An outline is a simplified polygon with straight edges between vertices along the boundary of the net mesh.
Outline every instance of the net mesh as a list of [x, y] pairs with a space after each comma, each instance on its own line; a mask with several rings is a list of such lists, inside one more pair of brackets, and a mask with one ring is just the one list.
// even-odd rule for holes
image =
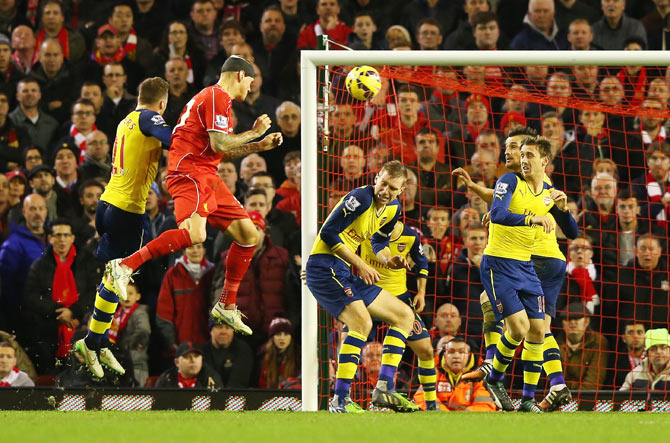
[[[319, 129], [320, 150], [319, 223], [323, 222], [340, 197], [355, 187], [370, 184], [385, 161], [398, 158], [415, 172], [402, 197], [404, 223], [422, 230], [421, 240], [430, 264], [426, 305], [421, 315], [430, 333], [437, 356], [439, 338], [463, 334], [471, 346], [474, 366], [483, 355], [482, 318], [479, 297], [482, 291], [477, 264], [483, 245], [468, 237], [470, 224], [488, 211], [487, 203], [468, 190], [449, 173], [456, 167], [465, 167], [476, 181], [490, 188], [506, 170], [503, 144], [509, 131], [519, 125], [532, 127], [551, 141], [554, 156], [546, 171], [557, 188], [568, 193], [571, 210], [588, 239], [569, 244], [559, 232], [559, 244], [568, 261], [568, 273], [559, 297], [552, 329], [560, 345], [564, 372], [577, 401], [581, 390], [618, 390], [633, 367], [644, 361], [647, 369], [656, 362], [644, 354], [644, 330], [668, 327], [670, 279], [666, 261], [670, 152], [666, 141], [668, 88], [665, 68], [584, 66], [568, 67], [529, 66], [516, 68], [493, 66], [427, 67], [377, 66], [383, 80], [383, 90], [370, 102], [355, 101], [346, 91], [345, 78], [351, 67], [321, 67], [321, 92]], [[322, 383], [332, 387], [343, 327], [321, 310], [321, 344], [329, 350], [322, 354]], [[381, 346], [374, 344], [365, 347], [351, 397], [367, 406], [380, 364]], [[419, 388], [416, 356], [408, 349], [399, 368], [398, 385], [413, 394]], [[590, 313], [590, 325], [585, 333], [561, 320], [569, 303], [584, 303]], [[431, 167], [419, 139], [424, 127], [437, 136], [437, 161]], [[519, 390], [523, 382], [521, 361], [518, 354], [507, 373], [506, 385]], [[649, 369], [638, 376], [634, 387], [648, 388]], [[370, 340], [381, 343], [386, 329], [374, 329]], [[415, 291], [414, 275], [408, 274], [409, 291]], [[542, 396], [546, 385], [544, 373], [537, 394]], [[321, 389], [322, 398], [332, 394], [332, 389]], [[324, 70], [330, 80], [324, 90]]]

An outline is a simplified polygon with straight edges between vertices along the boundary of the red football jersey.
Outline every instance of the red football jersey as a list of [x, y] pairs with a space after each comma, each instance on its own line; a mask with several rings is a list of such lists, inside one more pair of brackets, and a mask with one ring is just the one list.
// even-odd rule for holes
[[232, 132], [231, 110], [232, 104], [231, 96], [216, 83], [204, 89], [194, 96], [186, 105], [182, 112], [177, 124], [174, 128], [168, 158], [168, 168], [171, 172], [192, 173], [216, 173], [223, 154], [216, 153], [210, 146], [209, 131], [215, 131], [227, 134]]

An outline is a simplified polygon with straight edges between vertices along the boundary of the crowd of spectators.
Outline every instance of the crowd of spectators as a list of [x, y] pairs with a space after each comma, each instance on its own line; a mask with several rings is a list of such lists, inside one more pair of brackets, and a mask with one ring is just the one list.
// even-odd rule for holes
[[[537, 50], [662, 49], [665, 18], [670, 9], [666, 1], [584, 0], [192, 0], [8, 0], [0, 9], [0, 331], [0, 386], [34, 381], [71, 386], [247, 387], [294, 388], [300, 385], [300, 265], [300, 50], [317, 48], [317, 36], [328, 33], [331, 48], [402, 50]], [[562, 240], [569, 264], [555, 325], [570, 388], [637, 386], [627, 376], [637, 371], [667, 373], [670, 360], [666, 337], [657, 332], [646, 348], [644, 334], [669, 326], [668, 219], [670, 200], [670, 126], [664, 117], [670, 93], [665, 67], [527, 67], [513, 70], [497, 67], [429, 67], [430, 87], [384, 79], [383, 91], [369, 103], [353, 105], [342, 92], [348, 67], [333, 67], [328, 149], [336, 157], [328, 178], [330, 208], [349, 189], [369, 183], [386, 159], [401, 158], [411, 172], [403, 198], [405, 221], [421, 230], [424, 249], [432, 265], [424, 320], [431, 329], [442, 384], [437, 396], [447, 408], [460, 398], [457, 390], [447, 396], [462, 371], [472, 366], [481, 349], [479, 262], [487, 240], [486, 227], [479, 223], [487, 204], [449, 174], [456, 167], [466, 167], [475, 182], [491, 186], [504, 171], [504, 140], [516, 126], [530, 125], [552, 142], [554, 159], [547, 171], [558, 188], [566, 191], [584, 233], [568, 245]], [[193, 94], [217, 81], [222, 62], [234, 53], [253, 61], [257, 76], [245, 101], [233, 103], [235, 131], [249, 130], [257, 116], [266, 112], [285, 140], [281, 148], [220, 164], [218, 174], [249, 212], [261, 238], [237, 299], [255, 334], [249, 338], [234, 335], [229, 327], [208, 322], [208, 309], [220, 291], [230, 240], [209, 229], [206, 242], [143, 265], [116, 313], [110, 336], [113, 350], [128, 372], [93, 380], [69, 351], [71, 343], [84, 334], [104, 264], [97, 261], [96, 206], [110, 176], [116, 124], [136, 106], [136, 86], [147, 76], [162, 76], [169, 82], [169, 99], [164, 118], [173, 126]], [[166, 187], [164, 163], [146, 201], [154, 237], [176, 225]], [[361, 380], [373, 378], [381, 344], [373, 342], [364, 350]], [[456, 83], [493, 88], [506, 91], [504, 99], [456, 88]], [[408, 351], [402, 375], [405, 387], [418, 387]], [[479, 387], [472, 387], [474, 403], [453, 408], [490, 408]], [[572, 97], [599, 106], [571, 108], [565, 99]], [[554, 101], [532, 102], [529, 94], [540, 95]]]

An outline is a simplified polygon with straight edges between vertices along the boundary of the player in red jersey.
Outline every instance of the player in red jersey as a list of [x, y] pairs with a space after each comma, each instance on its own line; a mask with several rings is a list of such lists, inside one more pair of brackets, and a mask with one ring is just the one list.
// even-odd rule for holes
[[251, 63], [239, 56], [231, 56], [223, 63], [219, 80], [215, 85], [205, 88], [188, 102], [174, 129], [168, 159], [167, 189], [174, 199], [175, 213], [179, 229], [166, 231], [131, 256], [112, 261], [111, 274], [116, 289], [124, 294], [133, 272], [146, 261], [206, 240], [206, 223], [232, 236], [234, 240], [226, 261], [225, 281], [221, 297], [212, 310], [212, 317], [217, 321], [226, 323], [239, 333], [249, 335], [253, 332], [242, 320], [242, 314], [236, 307], [236, 299], [239, 286], [252, 258], [258, 238], [257, 230], [246, 211], [217, 174], [217, 168], [222, 159], [230, 160], [250, 154], [275, 148], [283, 142], [281, 133], [271, 133], [258, 142], [250, 142], [260, 137], [269, 129], [272, 120], [265, 114], [257, 118], [251, 130], [233, 135], [230, 116], [233, 99], [243, 101], [249, 92], [255, 73]]

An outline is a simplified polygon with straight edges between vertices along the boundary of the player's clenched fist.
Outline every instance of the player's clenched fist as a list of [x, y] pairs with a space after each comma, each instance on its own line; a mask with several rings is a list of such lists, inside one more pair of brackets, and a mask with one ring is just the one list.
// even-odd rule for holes
[[531, 225], [542, 226], [545, 233], [551, 233], [554, 229], [554, 224], [551, 218], [547, 216], [535, 216], [530, 219]]
[[259, 116], [254, 123], [252, 130], [257, 132], [259, 136], [263, 134], [270, 128], [271, 124], [271, 120], [267, 114], [262, 114], [264, 115]]
[[281, 132], [277, 132], [269, 134], [262, 140], [265, 150], [269, 150], [274, 148], [278, 146], [283, 142], [283, 138]]
[[553, 189], [550, 194], [550, 196], [559, 210], [564, 211], [564, 212], [568, 210], [567, 199], [567, 195], [563, 192], [556, 189]]

